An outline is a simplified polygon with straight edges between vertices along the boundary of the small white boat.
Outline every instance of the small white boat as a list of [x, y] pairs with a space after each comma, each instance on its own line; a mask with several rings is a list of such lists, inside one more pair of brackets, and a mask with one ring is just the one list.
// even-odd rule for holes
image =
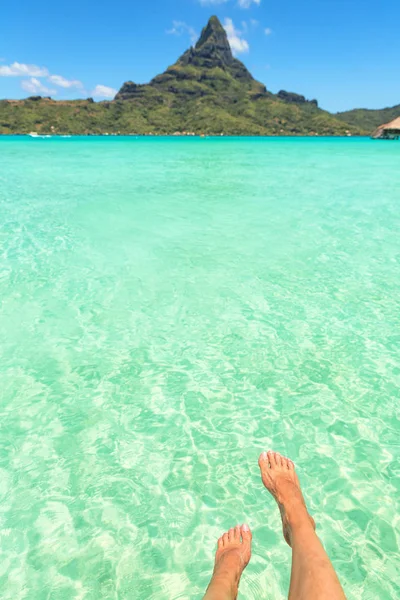
[[30, 137], [37, 138], [49, 138], [53, 136], [49, 135], [41, 135], [36, 132], [32, 132], [28, 134]]

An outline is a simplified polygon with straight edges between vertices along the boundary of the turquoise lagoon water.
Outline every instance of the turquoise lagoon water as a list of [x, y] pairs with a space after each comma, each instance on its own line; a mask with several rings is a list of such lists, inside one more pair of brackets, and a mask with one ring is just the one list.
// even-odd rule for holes
[[248, 521], [254, 532], [254, 556], [242, 580], [241, 599], [285, 599], [289, 582], [290, 551], [281, 535], [278, 510], [260, 483], [256, 457], [271, 446], [294, 459], [319, 531], [350, 599], [394, 599], [400, 596], [397, 572], [399, 553], [400, 215], [400, 144], [359, 139], [52, 139], [0, 138], [0, 332], [1, 443], [0, 448], [0, 587], [2, 600], [200, 599], [210, 577], [216, 538], [229, 526]]

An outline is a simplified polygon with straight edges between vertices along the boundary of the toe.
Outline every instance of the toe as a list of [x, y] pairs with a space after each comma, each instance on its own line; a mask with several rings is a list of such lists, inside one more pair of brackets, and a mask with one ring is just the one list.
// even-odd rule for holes
[[277, 466], [276, 462], [275, 453], [271, 451], [269, 451], [268, 454], [268, 459], [271, 466], [271, 468], [275, 468]]
[[250, 543], [252, 538], [252, 534], [250, 529], [248, 525], [247, 524], [243, 524], [241, 528], [241, 532], [242, 538], [244, 542], [248, 542]]
[[288, 469], [292, 471], [294, 470], [294, 464], [292, 460], [288, 459]]
[[217, 545], [218, 549], [222, 549], [223, 547], [223, 537], [221, 536], [218, 540]]
[[282, 465], [282, 458], [280, 454], [276, 452], [275, 453], [275, 459], [277, 467], [281, 467]]
[[284, 457], [286, 456], [281, 456], [282, 467], [285, 469], [288, 469], [288, 458]]
[[239, 525], [237, 525], [234, 530], [234, 540], [237, 542], [241, 541], [240, 540], [241, 529]]
[[229, 542], [228, 532], [227, 532], [223, 534], [222, 539], [223, 547], [227, 546]]
[[228, 538], [229, 542], [232, 542], [234, 539], [234, 528], [230, 528], [228, 532]]
[[268, 453], [264, 451], [260, 454], [258, 462], [261, 469], [269, 466], [269, 462]]

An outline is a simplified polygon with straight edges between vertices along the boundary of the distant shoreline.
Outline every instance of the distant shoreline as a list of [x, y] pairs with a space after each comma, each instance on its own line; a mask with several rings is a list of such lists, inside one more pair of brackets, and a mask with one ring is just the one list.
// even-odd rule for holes
[[0, 133], [0, 137], [6, 138], [9, 137], [24, 137], [34, 139], [44, 139], [57, 138], [61, 139], [76, 138], [96, 138], [100, 137], [105, 138], [120, 138], [124, 137], [135, 138], [165, 138], [184, 139], [197, 138], [201, 139], [212, 138], [272, 138], [276, 139], [297, 138], [340, 138], [344, 139], [353, 138], [366, 138], [370, 137], [369, 135], [355, 134], [348, 134], [344, 135], [336, 134], [279, 134], [260, 135], [250, 134], [169, 134], [116, 134], [75, 134], [71, 133], [59, 134], [54, 134], [46, 132], [33, 136], [28, 133]]

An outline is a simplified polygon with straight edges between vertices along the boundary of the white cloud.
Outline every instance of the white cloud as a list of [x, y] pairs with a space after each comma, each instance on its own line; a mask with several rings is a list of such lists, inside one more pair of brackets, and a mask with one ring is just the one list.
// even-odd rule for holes
[[78, 80], [69, 80], [59, 75], [51, 75], [48, 77], [48, 81], [60, 87], [65, 88], [74, 88], [72, 87], [82, 88], [83, 84]]
[[103, 85], [98, 84], [91, 92], [91, 96], [95, 97], [108, 98], [113, 98], [117, 94], [117, 90], [113, 88]]
[[[48, 68], [39, 66], [32, 64], [27, 64], [15, 62], [10, 65], [0, 65], [0, 76], [29, 77], [29, 79], [24, 79], [21, 83], [21, 88], [32, 94], [40, 94], [53, 95], [57, 94], [57, 90], [49, 87], [39, 79], [46, 78], [49, 83], [65, 89], [77, 88], [81, 94], [86, 93], [83, 85], [81, 81], [72, 79], [68, 79], [60, 75], [56, 75], [50, 74]], [[99, 88], [101, 96], [106, 97], [111, 93], [110, 89], [115, 95], [116, 91], [104, 86], [96, 86], [96, 92]]]
[[23, 64], [21, 63], [15, 62], [9, 65], [0, 66], [0, 76], [23, 76], [40, 77], [44, 77], [48, 76], [48, 69], [44, 67], [40, 67], [36, 65]]
[[227, 35], [229, 43], [234, 54], [246, 53], [249, 52], [249, 45], [247, 41], [242, 37], [243, 32], [235, 28], [232, 19], [226, 18], [223, 25]]
[[173, 25], [171, 29], [166, 31], [167, 34], [175, 35], [180, 36], [185, 33], [189, 34], [192, 44], [195, 44], [198, 38], [198, 35], [194, 28], [182, 21], [178, 21], [174, 20]]
[[250, 19], [250, 23], [253, 27], [257, 27], [259, 25], [259, 21], [255, 19]]
[[43, 85], [39, 79], [32, 77], [31, 79], [22, 81], [21, 84], [22, 89], [32, 94], [40, 94], [53, 95], [57, 94], [57, 91], [49, 88]]
[[272, 34], [272, 29], [270, 28], [265, 28], [264, 32], [266, 33], [264, 34], [268, 36]]
[[246, 9], [250, 8], [253, 3], [260, 6], [261, 0], [238, 0], [238, 4], [240, 8]]

